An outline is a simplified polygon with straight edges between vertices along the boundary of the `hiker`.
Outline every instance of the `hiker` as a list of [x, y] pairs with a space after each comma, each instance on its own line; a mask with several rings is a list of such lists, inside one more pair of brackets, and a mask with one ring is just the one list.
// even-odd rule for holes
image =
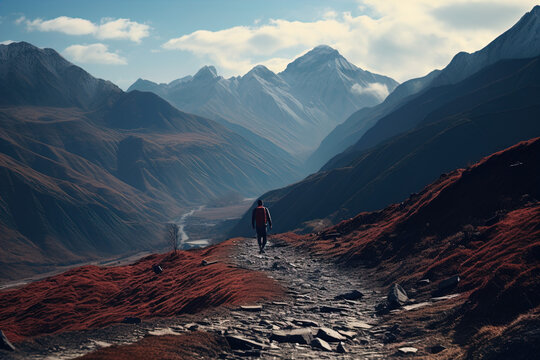
[[264, 248], [267, 242], [267, 224], [272, 230], [272, 222], [270, 214], [268, 209], [263, 206], [263, 201], [259, 199], [258, 202], [258, 206], [253, 210], [252, 215], [252, 227], [256, 229], [258, 245], [260, 250], [259, 253], [265, 253]]

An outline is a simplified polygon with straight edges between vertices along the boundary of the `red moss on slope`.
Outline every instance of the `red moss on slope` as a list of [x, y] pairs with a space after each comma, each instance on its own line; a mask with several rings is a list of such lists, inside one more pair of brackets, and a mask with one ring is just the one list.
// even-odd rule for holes
[[[174, 316], [183, 313], [192, 313], [223, 305], [236, 305], [275, 297], [282, 293], [276, 282], [260, 273], [237, 268], [222, 261], [206, 266], [200, 265], [203, 259], [224, 259], [236, 239], [206, 249], [148, 256], [131, 265], [112, 267], [84, 266], [69, 271], [62, 274], [29, 284], [19, 289], [0, 292], [0, 321], [2, 329], [11, 340], [19, 341], [29, 336], [92, 328], [116, 322], [120, 322], [127, 316], [143, 318]], [[153, 264], [159, 264], [165, 270], [157, 276], [152, 270]]]
[[[437, 283], [449, 276], [459, 274], [462, 279], [456, 291], [469, 293], [470, 297], [464, 308], [464, 324], [505, 323], [540, 305], [540, 201], [540, 137], [521, 143], [485, 158], [473, 166], [442, 175], [437, 181], [400, 204], [396, 204], [377, 212], [360, 214], [352, 219], [344, 221], [320, 234], [304, 236], [285, 234], [283, 238], [297, 245], [307, 247], [324, 255], [335, 257], [337, 261], [353, 265], [359, 263], [376, 267], [378, 275], [388, 283], [398, 281], [410, 288], [421, 278], [428, 278]], [[338, 239], [333, 239], [338, 232]]]
[[110, 347], [103, 348], [79, 358], [81, 360], [146, 360], [151, 359], [170, 360], [193, 359], [217, 359], [222, 352], [230, 349], [228, 344], [225, 338], [202, 332], [191, 332], [176, 336], [150, 336], [145, 338], [138, 342], [127, 345], [114, 345]]

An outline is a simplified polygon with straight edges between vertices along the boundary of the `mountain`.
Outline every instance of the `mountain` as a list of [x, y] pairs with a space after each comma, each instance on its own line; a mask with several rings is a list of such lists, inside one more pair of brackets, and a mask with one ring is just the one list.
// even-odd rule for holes
[[[400, 85], [388, 96], [384, 102], [371, 108], [364, 108], [353, 114], [344, 122], [336, 127], [321, 143], [320, 147], [311, 155], [308, 163], [310, 169], [318, 169], [334, 156], [342, 152], [352, 145], [357, 149], [366, 149], [398, 133], [404, 129], [400, 126], [378, 124], [382, 118], [406, 102], [430, 88], [459, 82], [485, 67], [504, 59], [513, 59], [528, 58], [540, 55], [540, 6], [537, 5], [529, 12], [524, 15], [514, 26], [498, 37], [485, 47], [477, 52], [470, 54], [463, 52], [457, 54], [443, 70], [435, 70], [424, 77], [407, 81]], [[385, 127], [385, 130], [377, 129], [378, 126]]]
[[137, 80], [128, 90], [151, 91], [161, 96], [181, 110], [244, 127], [249, 131], [272, 142], [298, 159], [304, 157], [315, 148], [323, 137], [348, 116], [359, 108], [379, 104], [398, 84], [392, 79], [363, 70], [350, 63], [334, 49], [324, 45], [317, 47], [290, 63], [283, 72], [276, 74], [259, 64], [243, 76], [226, 79], [218, 75], [214, 66], [204, 66], [194, 76], [176, 80], [168, 84], [158, 84], [142, 79]]
[[0, 44], [0, 88], [2, 94], [0, 108], [0, 220], [2, 248], [0, 252], [1, 279], [12, 279], [91, 259], [144, 250], [165, 245], [161, 235], [163, 223], [175, 219], [190, 208], [231, 193], [254, 196], [272, 187], [284, 185], [299, 178], [297, 166], [269, 152], [213, 121], [180, 111], [153, 93], [134, 91], [126, 94], [111, 83], [97, 79], [64, 59], [53, 49], [40, 49], [27, 43]]
[[[540, 57], [529, 59], [505, 60], [490, 66], [457, 84], [431, 88], [409, 102], [388, 117], [394, 117], [414, 126], [412, 130], [391, 138], [369, 149], [347, 152], [338, 157], [323, 170], [285, 188], [272, 191], [262, 196], [272, 212], [274, 226], [278, 232], [308, 227], [317, 219], [333, 222], [347, 218], [361, 211], [373, 211], [402, 200], [436, 179], [439, 174], [464, 166], [494, 152], [526, 139], [540, 135]], [[247, 213], [232, 234], [246, 234], [249, 217]]]

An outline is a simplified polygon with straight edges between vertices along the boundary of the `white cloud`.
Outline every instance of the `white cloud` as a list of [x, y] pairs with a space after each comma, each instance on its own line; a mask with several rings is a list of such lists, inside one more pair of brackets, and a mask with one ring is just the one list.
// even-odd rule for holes
[[74, 45], [70, 46], [63, 51], [63, 54], [68, 58], [78, 63], [106, 64], [115, 65], [127, 65], [127, 60], [115, 53], [109, 52], [107, 46], [100, 43], [95, 44], [85, 45]]
[[92, 35], [99, 39], [126, 39], [138, 43], [144, 38], [149, 36], [150, 26], [132, 21], [128, 19], [114, 19], [106, 18], [102, 19], [100, 24], [96, 24], [86, 19], [61, 16], [50, 20], [37, 19], [31, 20], [22, 17], [16, 20], [17, 24], [25, 23], [29, 31], [36, 31], [49, 32], [53, 31], [71, 35]]
[[376, 97], [379, 101], [383, 101], [388, 95], [389, 91], [386, 85], [379, 83], [371, 83], [364, 87], [359, 84], [355, 84], [351, 87], [351, 91], [358, 94], [368, 94]]
[[12, 43], [14, 43], [14, 41], [12, 40], [7, 40], [0, 42], [1, 45], [8, 45]]
[[[442, 68], [450, 61], [453, 55], [460, 51], [474, 51], [480, 49], [516, 22], [519, 17], [535, 5], [535, 0], [515, 0], [510, 3], [506, 0], [408, 0], [358, 0], [358, 7], [363, 14], [356, 16], [346, 12], [338, 14], [330, 9], [321, 15], [321, 19], [308, 22], [273, 19], [265, 23], [257, 23], [251, 26], [238, 26], [216, 31], [200, 30], [169, 40], [162, 45], [163, 49], [187, 51], [215, 64], [227, 75], [243, 74], [256, 64], [265, 64], [274, 71], [282, 71], [287, 61], [283, 60], [320, 44], [327, 44], [339, 50], [348, 60], [365, 69], [394, 77], [399, 81], [423, 75], [436, 68]], [[496, 22], [489, 17], [497, 16]], [[443, 7], [446, 11], [437, 11]], [[455, 19], [464, 19], [461, 23]]]

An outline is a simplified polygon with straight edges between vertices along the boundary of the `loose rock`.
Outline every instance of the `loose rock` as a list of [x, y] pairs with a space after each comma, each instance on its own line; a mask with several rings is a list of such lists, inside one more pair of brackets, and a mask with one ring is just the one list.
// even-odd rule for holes
[[336, 331], [332, 329], [324, 327], [321, 327], [317, 333], [317, 337], [318, 337], [329, 342], [335, 342], [344, 341], [346, 338], [340, 334]]
[[304, 329], [282, 330], [274, 331], [269, 339], [271, 340], [279, 342], [293, 343], [304, 344], [310, 344], [313, 339], [313, 337], [310, 328]]
[[317, 348], [327, 351], [332, 351], [332, 349], [330, 345], [324, 340], [317, 337], [311, 342], [311, 346]]
[[336, 350], [339, 353], [347, 353], [348, 351], [342, 342], [340, 342], [337, 347]]
[[392, 308], [396, 308], [400, 307], [405, 304], [408, 300], [408, 297], [406, 292], [400, 285], [396, 283], [391, 287], [387, 297], [388, 303], [391, 309]]
[[0, 349], [10, 351], [14, 351], [15, 349], [15, 348], [8, 339], [5, 335], [1, 329], [0, 332]]
[[334, 298], [337, 300], [356, 300], [361, 299], [364, 295], [364, 294], [357, 290], [352, 290], [350, 292], [338, 295]]
[[248, 339], [244, 337], [236, 335], [227, 335], [226, 338], [227, 341], [233, 350], [243, 350], [262, 349], [266, 346], [262, 343]]
[[418, 350], [417, 348], [411, 347], [401, 347], [403, 348], [399, 348], [398, 351], [403, 354], [413, 354], [417, 352]]

